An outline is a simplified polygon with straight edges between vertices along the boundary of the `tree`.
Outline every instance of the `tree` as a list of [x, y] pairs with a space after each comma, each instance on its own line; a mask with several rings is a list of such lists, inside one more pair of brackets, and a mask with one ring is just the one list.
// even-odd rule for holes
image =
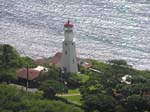
[[0, 63], [1, 67], [6, 67], [4, 68], [13, 67], [18, 67], [20, 65], [19, 60], [19, 56], [16, 50], [11, 46], [7, 44], [3, 44], [5, 45], [0, 45], [0, 58], [1, 62], [0, 60], [1, 64]]
[[21, 67], [34, 66], [34, 64], [32, 59], [28, 57], [20, 57], [20, 56], [15, 49], [11, 46], [7, 44], [3, 44], [5, 45], [0, 45], [0, 81], [3, 82], [9, 82], [16, 79], [16, 70]]
[[116, 89], [117, 93], [121, 94], [120, 100], [119, 101], [126, 110], [130, 112], [130, 111], [135, 112], [142, 112], [149, 111], [150, 109], [150, 104], [149, 106], [150, 98], [149, 94], [150, 90], [150, 86], [149, 79], [147, 79], [142, 75], [138, 75], [131, 77], [131, 82], [133, 82], [129, 85], [122, 85], [118, 88]]
[[[93, 73], [89, 75], [90, 77], [88, 81], [80, 88], [80, 91], [83, 97], [83, 106], [88, 110], [92, 109], [92, 111], [99, 112], [107, 111], [126, 112], [147, 112], [150, 110], [149, 105], [150, 99], [149, 95], [150, 91], [150, 72], [148, 71], [142, 71], [136, 70], [129, 66], [126, 62], [127, 61], [119, 60], [115, 60], [111, 61], [111, 64], [102, 64], [98, 62], [93, 61], [93, 67], [98, 70], [102, 72], [100, 73], [93, 72]], [[128, 79], [131, 83], [132, 84], [126, 84], [121, 82], [123, 76], [125, 76], [126, 75], [130, 75], [131, 77], [132, 78]], [[109, 104], [108, 108], [107, 104]], [[102, 105], [105, 104], [106, 102], [106, 105]], [[110, 108], [113, 107], [114, 105], [114, 108]]]
[[111, 63], [109, 64], [120, 65], [125, 66], [129, 66], [125, 60], [111, 60], [107, 62]]
[[34, 67], [36, 66], [33, 60], [34, 59], [32, 59], [28, 57], [19, 57], [20, 67], [31, 67], [29, 68]]
[[37, 80], [41, 83], [46, 80], [49, 79], [50, 80], [54, 80], [59, 81], [61, 77], [60, 74], [60, 69], [54, 66], [48, 66], [48, 72], [43, 73], [43, 75], [40, 75], [38, 79]]
[[13, 69], [1, 69], [0, 76], [0, 82], [7, 82], [7, 83], [11, 82], [11, 81], [16, 79], [16, 71]]
[[83, 112], [83, 110], [78, 107], [77, 107], [73, 105], [67, 104], [61, 101], [51, 100], [44, 99], [36, 93], [30, 93], [28, 96], [24, 91], [20, 92], [20, 90], [16, 89], [16, 88], [9, 85], [4, 84], [0, 84], [0, 111], [3, 112]]
[[6, 111], [5, 109], [12, 110], [10, 109], [14, 109], [17, 104], [17, 102], [20, 102], [21, 100], [21, 95], [18, 90], [14, 87], [9, 86], [5, 84], [0, 84], [0, 110], [4, 110], [3, 109]]
[[82, 82], [80, 78], [77, 74], [72, 73], [68, 73], [70, 74], [67, 74], [66, 81], [67, 81], [67, 85], [71, 88], [76, 88], [80, 86], [81, 86]]
[[127, 111], [132, 112], [143, 112], [150, 111], [150, 107], [148, 106], [150, 106], [146, 100], [149, 99], [150, 101], [150, 96], [149, 98], [147, 97], [143, 97], [139, 95], [130, 95], [132, 96], [128, 96], [126, 100], [125, 100], [123, 104]]
[[98, 94], [99, 93], [95, 94], [90, 94], [83, 97], [83, 107], [87, 110], [85, 111], [89, 111], [87, 112], [96, 110], [99, 112], [115, 112], [115, 101], [113, 97], [103, 94]]
[[64, 84], [59, 82], [55, 80], [48, 80], [43, 82], [42, 83], [40, 86], [40, 90], [43, 90], [44, 94], [44, 97], [52, 99], [55, 98], [56, 93], [60, 93], [58, 94], [63, 93], [67, 91], [67, 89], [64, 85]]

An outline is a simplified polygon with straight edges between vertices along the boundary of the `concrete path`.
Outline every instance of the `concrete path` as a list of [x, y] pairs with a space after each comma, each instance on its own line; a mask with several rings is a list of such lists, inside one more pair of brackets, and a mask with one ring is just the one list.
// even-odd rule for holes
[[59, 94], [56, 96], [77, 96], [81, 94], [79, 93], [75, 94]]
[[[26, 87], [15, 84], [9, 84], [13, 86], [14, 86], [19, 89], [25, 91], [26, 91]], [[77, 96], [81, 94], [79, 93], [75, 93], [77, 94], [58, 94], [55, 96]], [[36, 93], [34, 92], [38, 92], [40, 91], [36, 88], [28, 88], [27, 91], [29, 92]]]
[[[14, 86], [19, 89], [21, 90], [26, 91], [26, 87], [15, 84], [9, 84], [13, 86]], [[34, 93], [40, 91], [36, 88], [28, 88], [27, 91], [30, 92]]]

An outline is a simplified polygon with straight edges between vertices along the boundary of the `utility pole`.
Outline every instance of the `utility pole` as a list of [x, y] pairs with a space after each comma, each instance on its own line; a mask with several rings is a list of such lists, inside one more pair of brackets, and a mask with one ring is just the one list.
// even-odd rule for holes
[[28, 71], [28, 67], [27, 65], [26, 72], [27, 70], [26, 74], [27, 78], [26, 83], [26, 91], [28, 95], [28, 88], [29, 84], [28, 80], [29, 76]]
[[65, 92], [64, 91], [63, 84], [63, 76], [64, 72], [65, 71], [61, 70], [61, 78], [62, 88], [62, 92], [61, 93]]

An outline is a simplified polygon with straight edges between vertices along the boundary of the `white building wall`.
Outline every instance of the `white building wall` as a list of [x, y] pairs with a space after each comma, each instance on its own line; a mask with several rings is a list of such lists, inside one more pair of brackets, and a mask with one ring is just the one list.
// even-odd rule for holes
[[76, 53], [75, 42], [71, 41], [65, 41], [67, 40], [63, 41], [63, 49], [61, 61], [61, 69], [65, 71], [66, 72], [77, 73], [78, 71], [77, 62]]
[[66, 41], [71, 41], [72, 43], [74, 35], [73, 34], [73, 29], [71, 28], [64, 28], [65, 34], [64, 32], [65, 40]]

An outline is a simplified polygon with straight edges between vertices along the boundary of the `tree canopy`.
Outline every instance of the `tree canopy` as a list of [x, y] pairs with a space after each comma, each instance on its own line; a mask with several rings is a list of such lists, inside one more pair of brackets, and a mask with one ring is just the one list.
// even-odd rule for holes
[[34, 66], [33, 60], [31, 58], [27, 57], [21, 57], [15, 49], [11, 46], [7, 44], [2, 44], [4, 45], [0, 45], [0, 82], [9, 82], [16, 79], [16, 70], [22, 67], [28, 67], [26, 66], [30, 67]]
[[61, 101], [49, 100], [43, 99], [41, 95], [38, 95], [38, 93], [31, 93], [28, 95], [25, 93], [17, 89], [16, 88], [9, 85], [4, 84], [0, 84], [0, 111], [3, 112], [82, 112], [84, 111], [79, 108], [69, 104], [67, 104]]
[[[89, 80], [80, 88], [80, 91], [82, 95], [83, 106], [86, 110], [88, 112], [94, 112], [92, 111], [101, 112], [141, 112], [150, 111], [150, 85], [150, 72], [148, 71], [141, 71], [133, 69], [133, 68], [124, 61], [122, 60], [116, 60], [108, 61], [114, 64], [104, 63], [103, 63], [93, 60], [93, 68], [98, 70], [102, 72], [98, 73], [94, 72], [91, 72], [89, 76], [90, 76]], [[132, 77], [125, 79], [131, 82], [131, 84], [128, 84], [121, 81], [123, 76], [124, 76], [128, 75]]]

